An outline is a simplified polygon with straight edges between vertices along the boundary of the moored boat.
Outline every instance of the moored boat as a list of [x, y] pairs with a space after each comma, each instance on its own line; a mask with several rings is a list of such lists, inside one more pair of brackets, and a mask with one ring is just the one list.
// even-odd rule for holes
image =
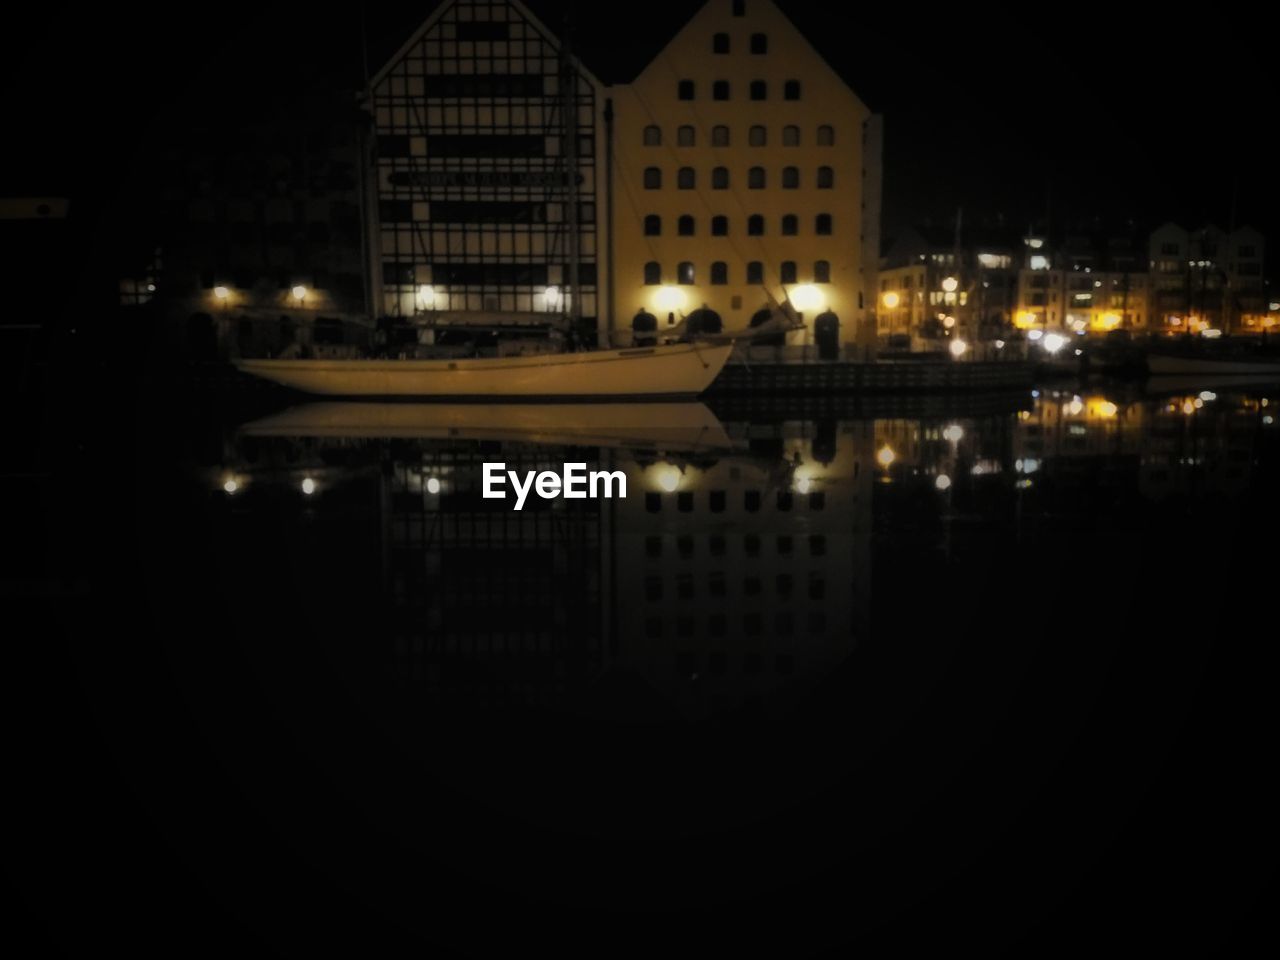
[[1280, 358], [1263, 358], [1255, 356], [1200, 356], [1188, 354], [1149, 352], [1146, 359], [1149, 373], [1153, 376], [1178, 374], [1223, 375], [1270, 375], [1280, 379]]

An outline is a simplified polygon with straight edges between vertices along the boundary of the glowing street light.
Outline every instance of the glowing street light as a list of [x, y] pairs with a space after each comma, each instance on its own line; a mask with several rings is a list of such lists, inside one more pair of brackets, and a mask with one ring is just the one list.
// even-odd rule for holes
[[230, 291], [228, 287], [220, 285], [213, 288], [213, 293], [216, 299], [226, 302], [230, 295]]
[[293, 297], [300, 303], [304, 301], [308, 292], [307, 288], [303, 285], [299, 284], [294, 286], [291, 291]]
[[227, 478], [223, 485], [223, 490], [229, 495], [235, 494], [239, 489], [239, 483], [233, 478]]
[[679, 485], [681, 477], [681, 473], [679, 469], [673, 466], [668, 465], [659, 471], [657, 479], [660, 487], [665, 491], [669, 493], [675, 491]]
[[957, 443], [963, 438], [964, 434], [963, 428], [958, 424], [951, 424], [943, 430], [942, 434], [945, 439], [953, 443]]
[[417, 304], [420, 309], [430, 309], [434, 307], [436, 303], [436, 293], [433, 287], [429, 285], [423, 284], [418, 287], [416, 294], [416, 298]]
[[301, 489], [304, 495], [310, 496], [315, 493], [317, 486], [315, 480], [310, 477], [303, 478], [301, 485]]
[[687, 294], [677, 286], [665, 285], [656, 290], [654, 301], [659, 310], [670, 313], [683, 309], [687, 302]]
[[544, 292], [544, 298], [546, 305], [549, 309], [555, 309], [559, 303], [560, 293], [560, 289], [556, 286], [548, 286]]
[[886, 444], [876, 453], [876, 459], [883, 467], [887, 468], [896, 460], [896, 453]]
[[940, 491], [945, 491], [950, 488], [952, 482], [949, 476], [945, 474], [939, 474], [935, 480], [935, 487]]
[[968, 345], [963, 339], [953, 339], [949, 345], [949, 349], [953, 357], [958, 358], [962, 356], [968, 349]]
[[945, 292], [954, 293], [958, 287], [958, 280], [954, 277], [947, 277], [942, 282], [942, 288]]
[[426, 483], [426, 488], [428, 493], [434, 495], [439, 493], [441, 489], [441, 483], [439, 479], [435, 477], [430, 477]]
[[1066, 338], [1056, 333], [1045, 334], [1042, 340], [1042, 346], [1049, 354], [1055, 354], [1065, 346], [1068, 342]]
[[885, 307], [889, 309], [893, 309], [897, 308], [900, 302], [900, 298], [898, 293], [894, 291], [887, 291], [882, 296], [882, 302]]
[[824, 294], [817, 286], [810, 284], [803, 284], [792, 288], [788, 298], [794, 308], [799, 312], [818, 311], [824, 308], [826, 301]]

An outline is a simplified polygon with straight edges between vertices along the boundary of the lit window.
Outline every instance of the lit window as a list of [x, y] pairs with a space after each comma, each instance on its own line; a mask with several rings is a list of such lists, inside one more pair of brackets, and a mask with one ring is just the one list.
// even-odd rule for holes
[[730, 87], [728, 81], [718, 80], [713, 83], [713, 99], [720, 101], [727, 101], [730, 97]]
[[681, 80], [678, 84], [678, 99], [686, 101], [690, 101], [694, 99], [694, 83], [690, 80]]
[[656, 167], [649, 167], [644, 170], [643, 181], [645, 189], [661, 189], [662, 185], [662, 173], [660, 168]]
[[787, 80], [784, 85], [784, 100], [795, 101], [800, 99], [800, 82], [796, 80]]
[[766, 186], [766, 177], [765, 168], [756, 166], [749, 169], [748, 174], [748, 188], [753, 190], [758, 189], [764, 189]]
[[651, 261], [646, 263], [644, 267], [644, 283], [647, 285], [661, 285], [661, 268], [659, 263]]
[[797, 189], [799, 186], [799, 172], [796, 166], [783, 167], [782, 176], [782, 187], [785, 189]]
[[719, 147], [726, 147], [730, 145], [729, 127], [722, 125], [717, 125], [712, 128], [712, 136], [711, 138], [712, 146]]
[[713, 53], [718, 54], [728, 54], [730, 51], [730, 41], [728, 33], [717, 33], [713, 35]]
[[647, 236], [661, 236], [661, 216], [651, 214], [646, 216], [644, 220], [644, 234]]
[[683, 215], [678, 218], [678, 235], [683, 236], [692, 236], [695, 232], [695, 219], [690, 215]]
[[662, 142], [661, 128], [655, 125], [649, 125], [644, 128], [643, 137], [643, 142], [645, 146], [660, 146]]
[[719, 215], [713, 217], [711, 221], [711, 234], [714, 236], [726, 236], [728, 233], [728, 217]]
[[824, 260], [819, 260], [814, 262], [814, 283], [830, 283], [830, 265], [828, 261]]
[[728, 276], [727, 265], [725, 262], [718, 261], [711, 263], [710, 280], [712, 285], [724, 285], [728, 283]]
[[717, 167], [712, 170], [711, 184], [713, 189], [720, 190], [729, 188], [729, 170], [725, 167]]
[[753, 33], [750, 39], [750, 53], [760, 55], [767, 54], [768, 46], [767, 35], [760, 33]]
[[695, 134], [694, 127], [690, 125], [683, 125], [678, 127], [677, 136], [677, 145], [683, 147], [691, 147], [695, 145]]
[[760, 236], [764, 234], [764, 219], [762, 215], [756, 214], [748, 217], [748, 235], [753, 236]]
[[693, 262], [683, 261], [678, 266], [678, 277], [677, 282], [682, 285], [691, 285], [695, 283], [695, 274]]
[[834, 173], [833, 168], [826, 166], [820, 166], [817, 171], [816, 181], [818, 189], [831, 189], [834, 185]]
[[829, 125], [820, 125], [817, 130], [817, 144], [820, 146], [829, 146], [834, 145], [834, 128]]
[[766, 128], [761, 125], [753, 125], [749, 131], [749, 145], [754, 147], [757, 146], [765, 146], [767, 141]]
[[798, 126], [788, 125], [783, 128], [783, 146], [798, 146], [800, 142], [800, 132]]
[[677, 185], [678, 189], [695, 189], [695, 172], [693, 168], [689, 167], [683, 167], [679, 169], [677, 177]]
[[750, 99], [754, 101], [762, 101], [767, 99], [767, 83], [762, 80], [755, 80], [750, 82]]
[[781, 224], [781, 233], [785, 236], [795, 236], [798, 232], [798, 218], [793, 214], [787, 214], [782, 217]]

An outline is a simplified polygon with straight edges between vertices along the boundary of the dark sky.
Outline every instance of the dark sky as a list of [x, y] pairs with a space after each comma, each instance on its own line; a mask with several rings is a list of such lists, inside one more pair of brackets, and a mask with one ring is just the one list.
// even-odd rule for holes
[[[1278, 77], [1273, 58], [1277, 34], [1246, 6], [1203, 5], [1192, 15], [1166, 7], [1020, 7], [1009, 13], [985, 6], [858, 5], [856, 20], [835, 3], [785, 0], [780, 4], [867, 103], [886, 117], [886, 219], [890, 227], [925, 217], [948, 218], [962, 204], [967, 222], [998, 213], [1018, 225], [1051, 212], [1056, 226], [1091, 219], [1230, 223], [1234, 198], [1236, 223], [1254, 223], [1280, 246]], [[267, 96], [282, 102], [305, 90], [360, 81], [361, 13], [354, 5], [348, 18], [318, 8], [232, 2], [201, 9], [181, 4], [142, 13], [115, 6], [70, 13], [53, 5], [27, 11], [15, 21], [23, 47], [3, 64], [7, 116], [25, 136], [11, 140], [5, 176], [19, 188], [101, 191], [128, 168], [146, 133], [211, 122], [231, 130]], [[566, 6], [573, 8], [577, 51], [605, 79], [626, 80], [700, 4], [646, 0], [627, 23], [618, 22], [622, 4], [535, 0], [531, 5], [554, 28]], [[419, 23], [434, 4], [387, 2], [366, 13], [371, 61], [376, 65]]]

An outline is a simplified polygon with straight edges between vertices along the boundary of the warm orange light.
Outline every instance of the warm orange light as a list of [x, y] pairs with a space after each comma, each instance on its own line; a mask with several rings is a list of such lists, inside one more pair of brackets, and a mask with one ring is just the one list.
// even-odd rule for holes
[[900, 300], [899, 293], [892, 291], [888, 291], [882, 295], [882, 303], [886, 308], [891, 309], [898, 307]]

